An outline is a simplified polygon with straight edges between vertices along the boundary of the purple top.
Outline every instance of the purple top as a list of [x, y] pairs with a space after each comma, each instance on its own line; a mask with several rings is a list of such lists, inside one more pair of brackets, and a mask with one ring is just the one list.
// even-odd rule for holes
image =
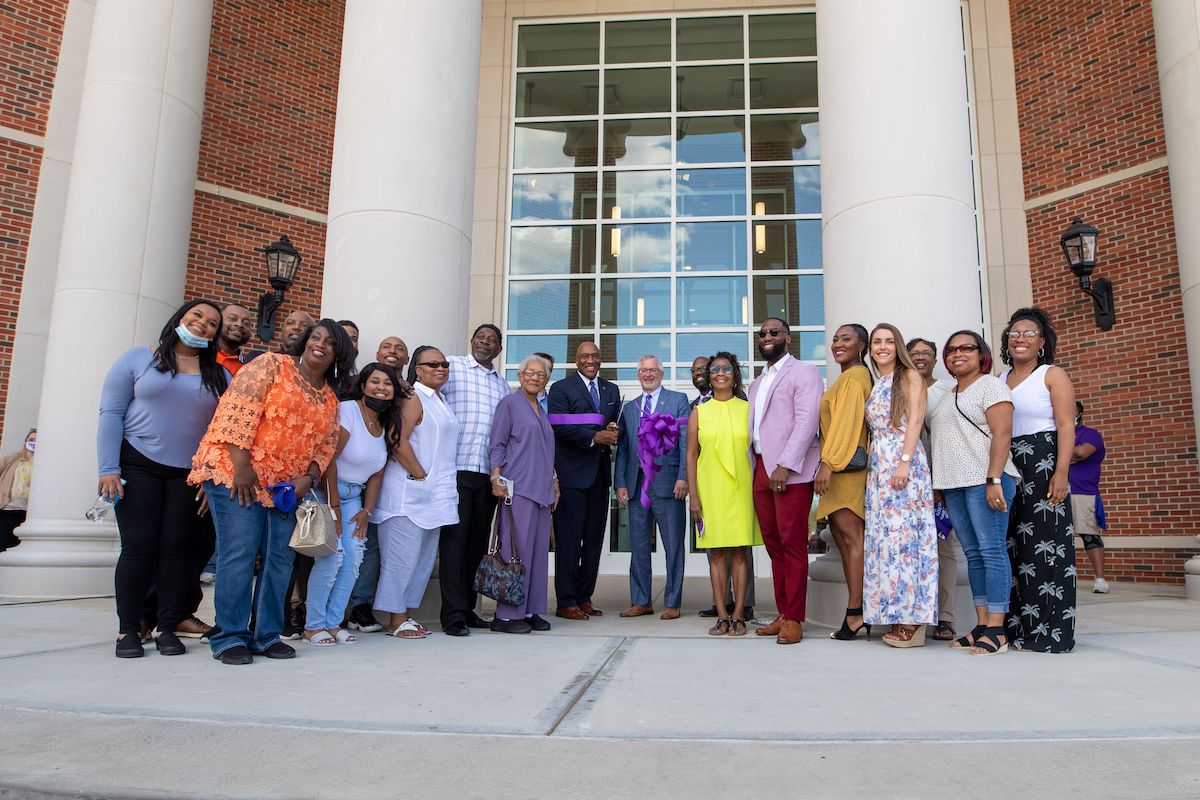
[[492, 469], [499, 467], [503, 476], [513, 481], [515, 494], [548, 508], [554, 501], [553, 476], [555, 453], [555, 439], [553, 430], [544, 413], [536, 413], [523, 391], [519, 390], [504, 397], [496, 406], [491, 426], [490, 463]]
[[1070, 490], [1072, 494], [1089, 495], [1099, 495], [1098, 487], [1101, 470], [1101, 462], [1105, 459], [1106, 451], [1104, 442], [1100, 434], [1096, 430], [1080, 425], [1075, 430], [1075, 445], [1092, 444], [1096, 451], [1089, 457], [1070, 466], [1069, 477]]

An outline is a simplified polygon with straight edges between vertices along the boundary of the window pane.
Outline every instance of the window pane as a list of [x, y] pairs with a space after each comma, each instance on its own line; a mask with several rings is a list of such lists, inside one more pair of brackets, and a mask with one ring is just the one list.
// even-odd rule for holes
[[670, 279], [606, 279], [601, 281], [600, 327], [669, 327], [671, 323], [670, 314]]
[[751, 120], [751, 160], [756, 161], [815, 160], [820, 159], [820, 146], [818, 114], [754, 115]]
[[[752, 173], [752, 199], [756, 214], [789, 214], [820, 213], [821, 207], [820, 180], [820, 166], [801, 166], [797, 167], [753, 168]], [[758, 210], [761, 202], [763, 210]]]
[[764, 58], [798, 56], [816, 56], [816, 14], [798, 14], [754, 15], [749, 18], [749, 58]]
[[[670, 333], [659, 334], [601, 334], [600, 339], [600, 346], [602, 361], [607, 364], [617, 362], [637, 362], [643, 355], [656, 355], [665, 363], [670, 363]], [[637, 378], [635, 369], [629, 377], [633, 379]]]
[[755, 64], [750, 66], [751, 91], [750, 104], [752, 109], [765, 108], [783, 108], [814, 107], [818, 106], [817, 66], [815, 62], [797, 63]]
[[605, 75], [606, 90], [604, 108], [604, 114], [621, 114], [670, 111], [670, 68], [655, 68], [651, 69], [638, 69], [606, 70]]
[[625, 63], [663, 61], [670, 61], [670, 19], [607, 22], [605, 33], [605, 63]]
[[688, 19], [679, 19], [676, 23], [676, 58], [681, 61], [744, 58], [743, 39], [743, 24], [741, 16], [731, 17]]
[[604, 166], [642, 166], [669, 165], [671, 161], [671, 123], [669, 119], [649, 119], [645, 120], [609, 120], [604, 123]]
[[702, 278], [677, 278], [677, 309], [678, 325], [726, 326], [744, 325], [749, 322], [746, 279], [733, 277], [706, 277]]
[[603, 225], [601, 259], [603, 273], [649, 272], [670, 272], [670, 223], [655, 224], [623, 225]]
[[741, 215], [745, 213], [745, 170], [732, 168], [728, 169], [694, 169], [677, 172], [676, 188], [679, 201], [679, 216], [690, 216]]
[[761, 325], [767, 318], [774, 317], [785, 320], [790, 326], [824, 325], [823, 298], [823, 276], [817, 275], [797, 276], [767, 276], [754, 278], [754, 325]]
[[512, 219], [517, 220], [545, 219], [549, 220], [594, 219], [596, 211], [595, 197], [596, 191], [596, 175], [592, 173], [567, 173], [563, 174], [517, 175], [513, 177], [513, 198]]
[[793, 331], [791, 335], [792, 341], [788, 351], [798, 359], [809, 361], [824, 361], [826, 357], [825, 333], [821, 331], [805, 331], [801, 332]]
[[518, 123], [515, 128], [514, 155], [513, 168], [552, 168], [596, 166], [598, 153], [597, 126], [595, 122], [557, 122], [553, 123]]
[[743, 67], [739, 64], [730, 65], [683, 67], [677, 68], [677, 112], [716, 110], [740, 110], [745, 108]]
[[755, 253], [753, 259], [753, 270], [823, 269], [821, 220], [808, 220], [755, 222], [753, 226], [755, 233]]
[[677, 122], [676, 139], [676, 159], [678, 164], [733, 162], [745, 162], [745, 117], [733, 117], [707, 117], [679, 118]]
[[509, 330], [576, 329], [593, 327], [594, 313], [594, 282], [590, 280], [566, 280], [534, 281], [511, 281], [509, 285]]
[[[676, 362], [683, 364], [691, 364], [696, 358], [713, 356], [719, 351], [730, 352], [737, 356], [745, 368], [744, 362], [748, 360], [747, 333], [712, 333], [684, 334], [676, 335]], [[684, 370], [679, 368], [680, 377], [683, 377]]]
[[517, 67], [536, 67], [599, 63], [599, 23], [569, 23], [564, 24], [520, 26], [519, 31], [518, 56]]
[[539, 73], [523, 73], [518, 78], [516, 92], [516, 117], [583, 115], [598, 114], [599, 74], [597, 70]]
[[746, 224], [742, 222], [710, 222], [706, 223], [678, 223], [676, 233], [676, 269], [682, 271], [746, 270]]
[[591, 226], [586, 227], [549, 226], [545, 227], [512, 228], [509, 272], [514, 275], [535, 274], [577, 274], [594, 272], [595, 252], [595, 228]]
[[655, 217], [668, 217], [671, 213], [670, 173], [666, 171], [633, 171], [629, 172], [604, 172], [604, 185], [603, 211], [605, 219], [621, 219]]
[[[512, 367], [518, 366], [521, 360], [527, 356], [537, 352], [545, 353], [551, 356], [555, 362], [552, 377], [557, 380], [575, 371], [574, 360], [574, 353], [580, 343], [593, 341], [592, 333], [582, 334], [533, 335], [517, 335], [506, 337], [503, 352], [506, 364]], [[516, 380], [515, 370], [509, 380]]]

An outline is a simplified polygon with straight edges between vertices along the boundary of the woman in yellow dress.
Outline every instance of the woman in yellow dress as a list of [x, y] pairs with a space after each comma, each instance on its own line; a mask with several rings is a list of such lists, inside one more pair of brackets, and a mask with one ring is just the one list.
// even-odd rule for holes
[[[845, 618], [840, 629], [830, 635], [832, 639], [851, 640], [865, 627], [869, 639], [871, 626], [864, 626], [862, 604], [864, 568], [865, 499], [868, 428], [865, 421], [865, 403], [872, 390], [872, 378], [864, 363], [868, 338], [867, 330], [861, 325], [849, 324], [838, 328], [831, 341], [831, 351], [842, 370], [839, 379], [823, 393], [820, 408], [821, 463], [814, 481], [814, 491], [821, 497], [817, 511], [817, 519], [827, 519], [842, 560], [849, 595]], [[854, 463], [856, 454], [861, 464]]]
[[[739, 636], [745, 635], [744, 604], [749, 578], [748, 547], [762, 542], [752, 497], [752, 471], [749, 453], [749, 403], [736, 397], [744, 385], [737, 357], [727, 352], [720, 352], [709, 359], [707, 366], [712, 393], [711, 400], [696, 407], [689, 417], [687, 436], [687, 472], [692, 515], [697, 527], [697, 547], [711, 549], [710, 577], [719, 618], [708, 634]], [[727, 551], [731, 556], [735, 607], [731, 617], [726, 609], [725, 596], [728, 578]]]

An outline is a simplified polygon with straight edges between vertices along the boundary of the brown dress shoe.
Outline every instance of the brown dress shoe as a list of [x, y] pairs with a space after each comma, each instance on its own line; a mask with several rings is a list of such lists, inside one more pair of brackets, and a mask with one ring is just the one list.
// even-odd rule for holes
[[660, 618], [666, 620], [678, 619], [680, 616], [680, 608], [671, 608], [669, 607], [665, 609]]
[[592, 603], [589, 601], [579, 605], [580, 610], [589, 616], [602, 616], [603, 612], [595, 608]]
[[555, 613], [556, 617], [581, 621], [589, 619], [589, 615], [585, 613], [577, 606], [561, 607], [557, 608]]
[[653, 614], [653, 607], [633, 605], [625, 611], [620, 612], [619, 616], [624, 618], [641, 616]]
[[776, 640], [776, 644], [793, 644], [797, 643], [801, 640], [803, 635], [801, 623], [789, 620], [783, 620], [781, 629]]
[[200, 638], [209, 633], [212, 627], [195, 616], [191, 616], [177, 624], [175, 631], [178, 636], [192, 638]]
[[757, 629], [755, 634], [762, 636], [776, 636], [781, 632], [783, 621], [781, 615], [777, 615], [773, 621], [768, 625]]

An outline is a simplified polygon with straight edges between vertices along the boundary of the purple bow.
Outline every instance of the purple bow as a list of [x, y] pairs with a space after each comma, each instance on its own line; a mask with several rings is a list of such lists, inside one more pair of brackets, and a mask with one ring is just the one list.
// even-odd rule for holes
[[646, 509], [651, 507], [650, 490], [654, 479], [662, 466], [654, 462], [656, 458], [662, 456], [678, 446], [679, 438], [679, 425], [687, 423], [687, 418], [677, 418], [670, 414], [650, 413], [641, 416], [637, 432], [638, 442], [638, 456], [644, 479], [642, 487], [641, 502]]

